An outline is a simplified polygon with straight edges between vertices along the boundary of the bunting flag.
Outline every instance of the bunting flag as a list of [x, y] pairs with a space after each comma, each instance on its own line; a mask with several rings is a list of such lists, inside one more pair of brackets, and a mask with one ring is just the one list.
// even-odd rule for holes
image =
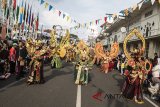
[[69, 21], [70, 17], [68, 15], [67, 17], [67, 21]]
[[61, 11], [59, 11], [59, 16], [61, 16]]
[[49, 5], [49, 11], [51, 11], [53, 7], [52, 5]]
[[92, 22], [90, 22], [90, 27], [92, 24]]
[[63, 15], [63, 19], [64, 19], [66, 15], [64, 13]]
[[96, 20], [96, 26], [98, 24], [98, 20]]
[[108, 19], [110, 20], [112, 16], [110, 15], [108, 15]]
[[86, 28], [87, 24], [86, 22], [84, 26], [85, 26]]
[[40, 4], [42, 4], [46, 1], [43, 0], [41, 0]]
[[46, 1], [45, 6], [45, 8], [48, 8], [48, 4], [49, 5]]
[[106, 24], [107, 18], [108, 17], [104, 17], [104, 20]]

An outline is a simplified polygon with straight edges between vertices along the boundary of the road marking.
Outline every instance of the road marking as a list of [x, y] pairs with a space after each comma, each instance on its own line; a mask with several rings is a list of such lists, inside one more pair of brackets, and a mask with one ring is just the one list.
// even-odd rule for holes
[[25, 79], [26, 78], [23, 78], [10, 84], [2, 88], [0, 88], [0, 91], [6, 90], [8, 88], [12, 86], [21, 81]]
[[155, 107], [160, 107], [154, 103], [154, 102], [149, 99], [144, 95], [143, 97], [150, 103]]
[[78, 85], [77, 88], [77, 94], [76, 107], [81, 107], [81, 85]]

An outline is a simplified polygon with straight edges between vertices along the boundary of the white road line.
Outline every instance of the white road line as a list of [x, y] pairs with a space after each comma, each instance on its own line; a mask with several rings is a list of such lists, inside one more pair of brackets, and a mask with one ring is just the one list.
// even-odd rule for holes
[[6, 90], [8, 88], [12, 86], [21, 81], [25, 79], [26, 78], [23, 78], [10, 84], [2, 88], [0, 88], [0, 91]]
[[154, 103], [154, 102], [149, 99], [144, 95], [143, 97], [150, 103], [155, 107], [160, 107]]
[[81, 107], [81, 85], [78, 85], [77, 88], [77, 94], [76, 107]]

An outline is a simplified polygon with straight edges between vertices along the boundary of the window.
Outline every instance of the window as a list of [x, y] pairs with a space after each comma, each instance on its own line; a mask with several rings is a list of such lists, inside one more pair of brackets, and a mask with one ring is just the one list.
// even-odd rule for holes
[[145, 14], [145, 18], [146, 18], [152, 15], [153, 14], [153, 10], [150, 11], [146, 13]]

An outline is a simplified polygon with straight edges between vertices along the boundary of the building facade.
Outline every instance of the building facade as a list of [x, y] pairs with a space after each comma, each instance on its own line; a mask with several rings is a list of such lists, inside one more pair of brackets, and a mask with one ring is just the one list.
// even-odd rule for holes
[[[145, 56], [151, 58], [155, 57], [154, 56], [154, 53], [158, 53], [159, 57], [160, 55], [160, 4], [157, 2], [155, 2], [152, 6], [151, 2], [145, 2], [147, 3], [143, 3], [142, 7], [140, 9], [138, 8], [132, 13], [128, 14], [130, 15], [124, 19], [117, 19], [107, 30], [106, 28], [106, 33], [110, 34], [106, 37], [104, 41], [106, 41], [105, 44], [106, 42], [109, 48], [111, 44], [116, 41], [120, 43], [120, 53], [123, 53], [123, 42], [126, 36], [129, 32], [135, 28], [139, 30], [143, 35], [144, 36], [146, 41], [146, 45]], [[139, 48], [142, 46], [142, 42], [135, 36], [133, 36], [127, 45], [128, 50], [131, 51], [135, 48]], [[125, 33], [122, 28], [126, 28], [127, 29]]]

